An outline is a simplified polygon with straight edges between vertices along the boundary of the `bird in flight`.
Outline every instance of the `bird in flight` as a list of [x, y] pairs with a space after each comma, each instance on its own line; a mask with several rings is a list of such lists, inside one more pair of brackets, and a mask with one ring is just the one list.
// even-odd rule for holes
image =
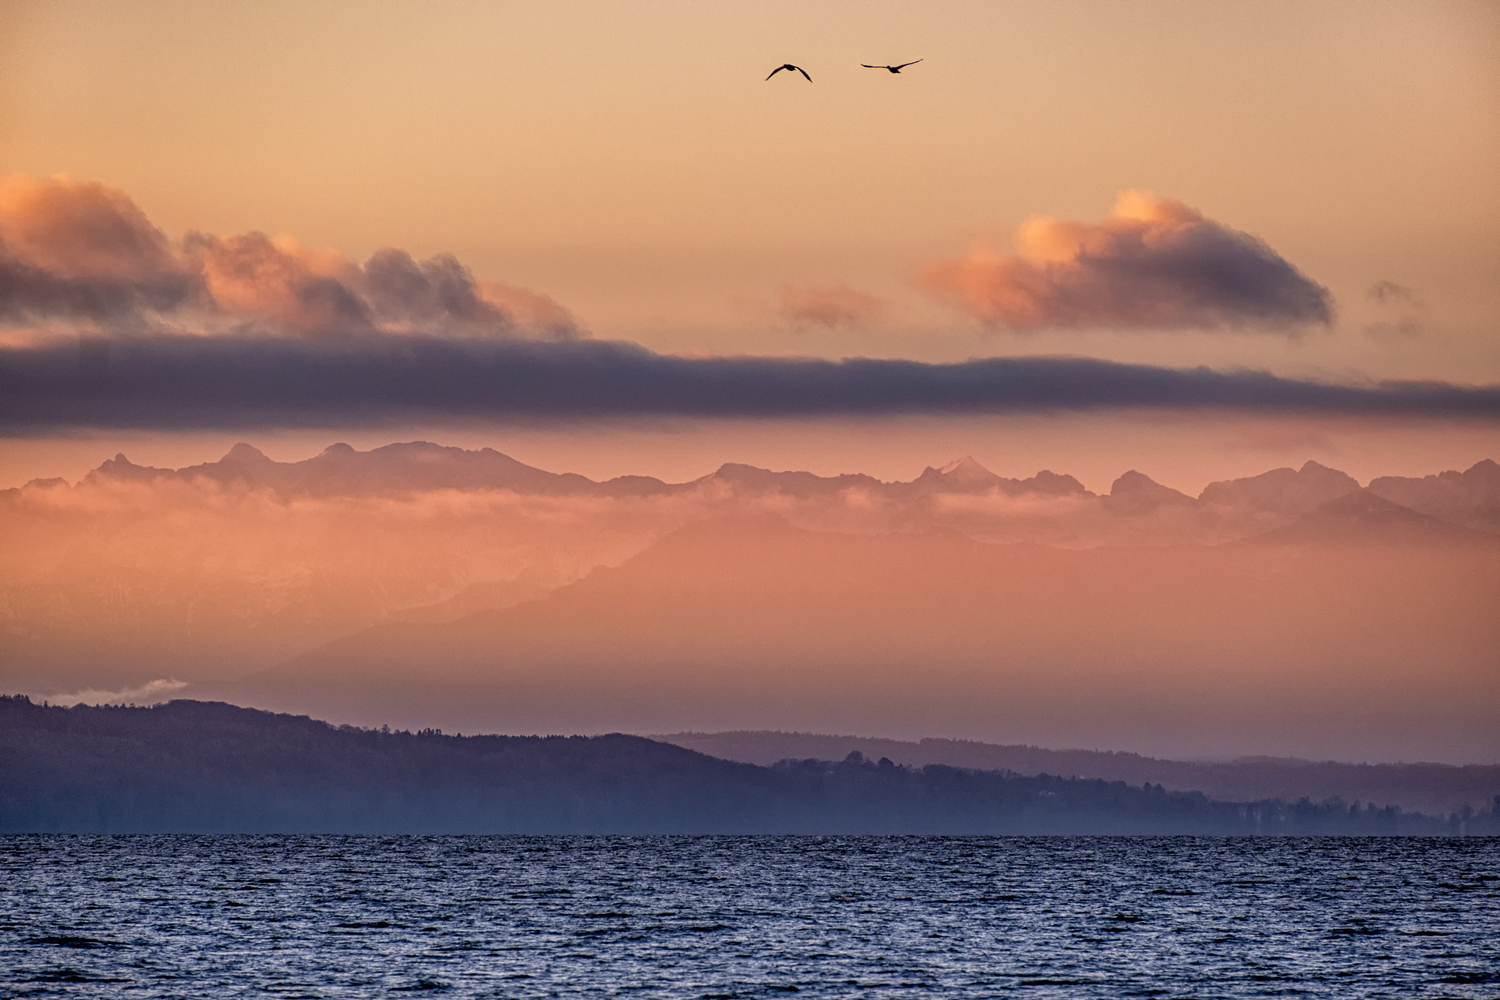
[[897, 65], [880, 65], [860, 64], [865, 68], [874, 68], [885, 69], [894, 74], [898, 74], [904, 68], [922, 61], [922, 59], [918, 59], [913, 61]]
[[766, 79], [770, 79], [783, 70], [790, 71], [795, 71], [802, 74], [811, 83], [811, 77], [801, 67], [788, 63], [778, 67], [770, 73]]

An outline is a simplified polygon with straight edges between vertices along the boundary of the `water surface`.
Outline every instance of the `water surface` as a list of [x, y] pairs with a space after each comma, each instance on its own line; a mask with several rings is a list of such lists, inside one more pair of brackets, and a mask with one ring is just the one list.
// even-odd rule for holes
[[0, 997], [394, 997], [420, 992], [456, 997], [640, 996], [709, 998], [803, 995], [815, 997], [1500, 997], [1500, 839], [1358, 838], [598, 837], [14, 836], [0, 841]]

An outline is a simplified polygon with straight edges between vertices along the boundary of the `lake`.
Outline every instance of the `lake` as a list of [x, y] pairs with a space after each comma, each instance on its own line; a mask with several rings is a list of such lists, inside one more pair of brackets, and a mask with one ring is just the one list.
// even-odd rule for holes
[[426, 993], [454, 997], [995, 997], [1500, 997], [1500, 838], [670, 837], [7, 836], [0, 843], [0, 997], [379, 997]]

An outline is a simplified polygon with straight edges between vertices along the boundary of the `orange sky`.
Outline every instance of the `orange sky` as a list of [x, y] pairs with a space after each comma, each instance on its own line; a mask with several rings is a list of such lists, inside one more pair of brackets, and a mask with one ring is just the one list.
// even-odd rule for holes
[[[705, 4], [349, 3], [226, 5], [168, 2], [67, 5], [13, 2], [0, 9], [0, 175], [68, 175], [117, 187], [174, 241], [193, 229], [224, 237], [258, 230], [361, 261], [381, 247], [456, 254], [479, 278], [550, 295], [596, 338], [632, 340], [659, 351], [960, 359], [981, 355], [1070, 354], [1171, 366], [1256, 367], [1295, 377], [1432, 378], [1471, 383], [1500, 382], [1500, 13], [1492, 3], [823, 3]], [[1057, 465], [1099, 487], [1131, 465], [1190, 491], [1211, 479], [1314, 457], [1362, 475], [1433, 472], [1500, 452], [1500, 437], [1490, 425], [1104, 418], [820, 423], [671, 423], [640, 427], [453, 427], [168, 437], [134, 432], [10, 442], [0, 469], [7, 486], [35, 475], [75, 475], [128, 444], [137, 460], [174, 464], [214, 457], [239, 436], [298, 458], [339, 437], [365, 444], [420, 435], [511, 450], [534, 464], [601, 475], [635, 471], [686, 479], [727, 460], [904, 477], [966, 451], [1018, 475]], [[923, 282], [935, 263], [1013, 251], [1013, 235], [1037, 215], [1095, 225], [1127, 189], [1151, 190], [1260, 241], [1332, 296], [1334, 322], [1293, 332], [1084, 326], [1011, 332]], [[814, 82], [765, 72], [788, 59], [808, 68]], [[857, 65], [922, 58], [899, 77]], [[1398, 297], [1371, 295], [1380, 281], [1400, 286]]]

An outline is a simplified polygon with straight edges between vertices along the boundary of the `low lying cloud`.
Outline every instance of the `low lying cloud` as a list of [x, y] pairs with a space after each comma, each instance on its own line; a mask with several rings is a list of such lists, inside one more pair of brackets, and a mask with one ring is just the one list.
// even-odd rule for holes
[[449, 337], [578, 336], [578, 328], [566, 311], [543, 295], [478, 280], [454, 256], [444, 253], [420, 262], [401, 249], [380, 249], [362, 266], [333, 251], [307, 250], [288, 237], [273, 238], [257, 232], [225, 237], [193, 232], [176, 244], [167, 238], [124, 193], [105, 185], [57, 176], [43, 181], [19, 175], [0, 182], [0, 324], [89, 324], [94, 331], [110, 333], [191, 329], [197, 333], [250, 328], [312, 337], [415, 332]]
[[820, 286], [800, 286], [785, 284], [780, 287], [778, 305], [781, 316], [796, 326], [816, 326], [831, 328], [861, 325], [880, 316], [885, 304], [880, 298], [854, 289], [844, 284]]
[[75, 692], [50, 696], [44, 699], [50, 704], [68, 707], [80, 704], [94, 705], [121, 704], [154, 705], [170, 700], [172, 696], [187, 686], [187, 682], [171, 679], [156, 679], [143, 685], [118, 690], [86, 689]]
[[414, 335], [353, 336], [341, 338], [155, 335], [0, 347], [0, 431], [28, 433], [65, 428], [207, 429], [378, 426], [413, 420], [490, 419], [580, 419], [640, 416], [750, 417], [1035, 412], [1137, 408], [1202, 411], [1500, 418], [1500, 385], [1468, 386], [1436, 381], [1318, 382], [1251, 370], [1179, 369], [1075, 357], [995, 357], [942, 365], [895, 359], [830, 360], [784, 357], [686, 357], [660, 354], [625, 342], [455, 339]]
[[1124, 191], [1108, 217], [1094, 223], [1035, 216], [1020, 227], [1015, 236], [1016, 253], [1006, 254], [986, 246], [976, 246], [966, 258], [934, 262], [922, 274], [927, 286], [955, 298], [970, 313], [986, 323], [1018, 331], [1059, 328], [1170, 329], [1265, 329], [1285, 331], [1332, 322], [1333, 308], [1330, 292], [1302, 274], [1261, 240], [1213, 221], [1183, 203], [1142, 191]]

